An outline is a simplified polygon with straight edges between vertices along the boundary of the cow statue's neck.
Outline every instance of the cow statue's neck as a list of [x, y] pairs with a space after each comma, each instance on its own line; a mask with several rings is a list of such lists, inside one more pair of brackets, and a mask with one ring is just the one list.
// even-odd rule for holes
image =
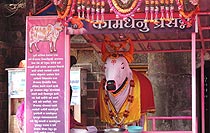
[[119, 112], [123, 104], [127, 98], [131, 88], [130, 87], [130, 80], [133, 80], [133, 78], [131, 77], [128, 78], [127, 76], [123, 83], [117, 90], [118, 91], [112, 92], [108, 92], [107, 90], [107, 94], [111, 102], [114, 106], [116, 111]]
[[[109, 112], [110, 114], [114, 114], [113, 112], [117, 112], [115, 114], [115, 116], [111, 116], [110, 118], [115, 122], [116, 126], [122, 126], [122, 122], [123, 123], [125, 119], [129, 114], [130, 105], [132, 104], [133, 100], [132, 101], [133, 97], [134, 82], [132, 79], [129, 83], [126, 79], [126, 83], [124, 84], [123, 85], [121, 93], [116, 96], [113, 96], [111, 92], [110, 94], [107, 90], [105, 96], [109, 98], [105, 100], [105, 102], [108, 107]], [[122, 106], [126, 106], [126, 109], [122, 111], [124, 111], [122, 116], [118, 116], [119, 113], [122, 108]], [[111, 106], [115, 109], [116, 110], [112, 110]], [[128, 100], [127, 104], [126, 105], [125, 101]], [[109, 100], [111, 101], [112, 105], [110, 104]]]

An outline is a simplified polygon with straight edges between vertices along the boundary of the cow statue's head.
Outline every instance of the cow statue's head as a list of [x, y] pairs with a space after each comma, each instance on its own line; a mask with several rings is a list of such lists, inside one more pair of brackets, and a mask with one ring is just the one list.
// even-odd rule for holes
[[[105, 43], [102, 46], [102, 59], [105, 63], [104, 66], [106, 82], [105, 83], [105, 89], [114, 93], [116, 93], [122, 89], [122, 87], [132, 79], [132, 72], [129, 66], [129, 64], [133, 59], [132, 54], [133, 56], [133, 45], [130, 39], [127, 39], [124, 43], [119, 45], [120, 46], [116, 46], [109, 40], [105, 39]], [[120, 51], [123, 47], [124, 49], [127, 44], [131, 45], [128, 51]], [[112, 52], [108, 51], [107, 46], [111, 47], [112, 48]]]
[[105, 63], [104, 67], [105, 71], [106, 83], [106, 90], [110, 91], [115, 92], [122, 87], [123, 87], [124, 84], [126, 84], [126, 82], [130, 81], [130, 80], [132, 77], [132, 72], [129, 66], [128, 62], [125, 57], [121, 56], [120, 56], [116, 58], [108, 57]]

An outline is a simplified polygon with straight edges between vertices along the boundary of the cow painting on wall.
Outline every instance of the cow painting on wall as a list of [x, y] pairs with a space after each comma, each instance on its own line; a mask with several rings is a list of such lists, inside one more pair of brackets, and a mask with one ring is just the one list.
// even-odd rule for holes
[[60, 22], [55, 22], [55, 24], [54, 25], [50, 24], [49, 24], [45, 26], [34, 26], [30, 28], [29, 33], [29, 39], [30, 37], [29, 44], [29, 52], [33, 52], [32, 46], [34, 45], [34, 46], [36, 50], [36, 51], [40, 51], [40, 50], [37, 44], [38, 43], [41, 41], [45, 41], [49, 42], [49, 50], [52, 54], [52, 52], [57, 52], [56, 46], [56, 42], [58, 38], [60, 33], [64, 28], [63, 24]]

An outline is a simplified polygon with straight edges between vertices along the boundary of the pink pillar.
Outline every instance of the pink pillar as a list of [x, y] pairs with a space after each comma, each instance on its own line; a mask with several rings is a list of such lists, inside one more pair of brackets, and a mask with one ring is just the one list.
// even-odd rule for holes
[[202, 120], [201, 118], [202, 122], [201, 121], [202, 129], [202, 133], [205, 133], [205, 109], [204, 105], [205, 101], [204, 98], [205, 100], [204, 91], [204, 57], [205, 51], [203, 50], [201, 50], [201, 112], [202, 118], [201, 116]]
[[192, 64], [192, 133], [197, 133], [197, 129], [196, 118], [196, 33], [194, 32], [191, 34], [192, 38], [192, 50], [191, 54]]
[[65, 110], [64, 110], [67, 115], [66, 115], [67, 117], [65, 118], [67, 125], [65, 126], [66, 130], [65, 128], [65, 133], [70, 133], [70, 94], [69, 96], [70, 92], [70, 88], [69, 90], [70, 86], [70, 35], [67, 35], [66, 31], [67, 31], [65, 26], [65, 43], [66, 47], [65, 54], [66, 61], [65, 62], [65, 66], [67, 66], [67, 71], [65, 73], [65, 84], [66, 82], [65, 86], [66, 84], [65, 88], [68, 88], [66, 92], [68, 92], [65, 95], [65, 100], [66, 98], [65, 105]]

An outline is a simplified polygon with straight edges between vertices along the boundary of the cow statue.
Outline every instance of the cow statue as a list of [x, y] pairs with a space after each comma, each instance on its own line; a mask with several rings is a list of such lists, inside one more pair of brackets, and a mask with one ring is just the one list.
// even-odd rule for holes
[[[108, 38], [106, 38], [101, 50], [102, 54], [102, 59], [105, 63], [104, 67], [105, 75], [105, 79], [102, 80], [99, 88], [96, 106], [96, 113], [98, 114], [101, 121], [104, 122], [112, 127], [123, 127], [126, 125], [140, 125], [146, 127], [146, 114], [149, 112], [155, 112], [155, 107], [152, 86], [148, 78], [142, 74], [130, 69], [129, 64], [133, 59], [133, 55], [134, 47], [130, 39], [126, 39], [124, 43], [120, 44], [119, 46], [115, 46]], [[127, 52], [122, 51], [129, 43], [130, 46]]]
[[45, 26], [34, 26], [30, 28], [29, 35], [30, 40], [29, 41], [29, 52], [33, 52], [32, 48], [33, 44], [37, 52], [38, 50], [39, 52], [39, 47], [37, 45], [38, 42], [43, 41], [48, 41], [50, 46], [50, 50], [48, 51], [52, 52], [56, 52], [57, 51], [56, 48], [56, 42], [58, 38], [60, 33], [64, 28], [63, 24], [60, 22], [56, 22], [54, 25], [50, 24], [49, 24]]

